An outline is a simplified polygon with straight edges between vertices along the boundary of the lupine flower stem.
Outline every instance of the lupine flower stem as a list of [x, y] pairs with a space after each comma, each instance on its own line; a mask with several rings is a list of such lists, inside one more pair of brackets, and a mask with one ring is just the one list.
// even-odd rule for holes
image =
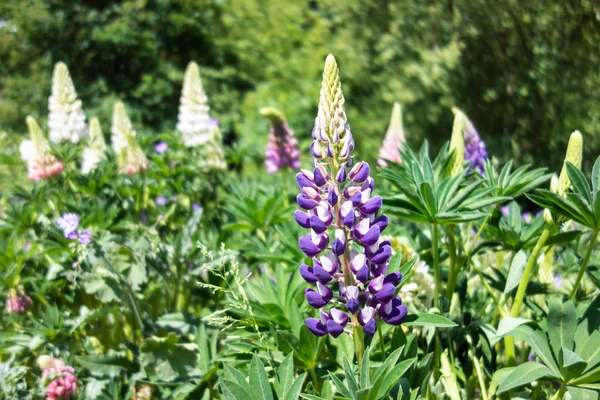
[[[551, 226], [547, 225], [546, 226], [531, 253], [519, 284], [511, 310], [509, 315], [513, 318], [516, 318], [519, 314], [519, 313], [533, 269], [542, 250], [551, 233]], [[514, 338], [507, 336], [505, 339], [505, 347], [507, 363], [508, 367], [514, 365], [515, 360]]]
[[467, 341], [469, 345], [468, 354], [475, 368], [475, 370], [478, 380], [481, 392], [481, 399], [487, 399], [488, 397], [484, 377], [479, 360], [475, 357], [475, 353], [472, 344], [472, 338], [467, 334]]
[[378, 334], [380, 345], [382, 357], [382, 361], [383, 363], [386, 359], [385, 345], [382, 330], [381, 326], [378, 330]]
[[457, 253], [456, 238], [453, 232], [452, 233], [453, 226], [451, 225], [447, 227], [448, 247], [450, 264], [447, 287], [446, 292], [446, 297], [451, 300], [456, 286], [456, 281], [457, 277], [460, 267], [457, 262]]
[[578, 274], [577, 278], [570, 294], [569, 299], [576, 301], [576, 295], [580, 284], [588, 264], [595, 245], [599, 235], [600, 231], [594, 230], [592, 235], [587, 251], [585, 255]]
[[519, 314], [520, 308], [522, 304], [530, 278], [532, 271], [543, 248], [551, 233], [551, 226], [546, 226], [535, 246], [529, 258], [517, 290], [511, 310], [511, 317], [516, 318]]
[[434, 271], [434, 280], [435, 284], [434, 289], [434, 296], [433, 303], [434, 307], [439, 308], [439, 296], [441, 283], [440, 280], [440, 273], [438, 247], [438, 226], [436, 222], [432, 226], [432, 251]]
[[[100, 255], [113, 274], [121, 281], [124, 286], [129, 300], [132, 313], [143, 335], [144, 325], [142, 320], [130, 286], [124, 279], [115, 269], [102, 251], [99, 251]], [[133, 337], [135, 343], [135, 324], [132, 324], [133, 328]]]

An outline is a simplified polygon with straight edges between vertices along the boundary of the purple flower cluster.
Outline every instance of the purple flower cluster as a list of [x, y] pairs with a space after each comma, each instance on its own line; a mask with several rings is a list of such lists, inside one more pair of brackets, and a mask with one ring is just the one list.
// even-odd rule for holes
[[298, 142], [294, 136], [294, 131], [290, 129], [282, 114], [276, 110], [271, 108], [264, 108], [260, 112], [271, 121], [271, 125], [267, 148], [265, 152], [265, 165], [267, 172], [273, 174], [283, 167], [287, 166], [293, 169], [300, 169], [300, 152], [298, 149]]
[[470, 120], [466, 119], [464, 130], [465, 150], [465, 159], [469, 160], [472, 167], [480, 173], [484, 174], [484, 161], [488, 156], [485, 144], [481, 139], [478, 133]]
[[168, 149], [168, 144], [162, 141], [155, 145], [155, 151], [157, 154], [161, 154], [165, 153]]
[[77, 214], [71, 213], [65, 213], [62, 217], [57, 220], [57, 224], [63, 231], [64, 237], [71, 240], [75, 239], [79, 239], [80, 244], [85, 245], [89, 244], [91, 241], [91, 236], [90, 231], [84, 230], [78, 234], [77, 229], [79, 226], [79, 218]]
[[[377, 216], [382, 204], [381, 196], [371, 197], [374, 187], [374, 181], [370, 176], [370, 166], [364, 161], [354, 165], [350, 156], [354, 143], [343, 107], [343, 101], [335, 61], [331, 55], [326, 62], [319, 115], [316, 119], [311, 150], [315, 163], [314, 171], [302, 170], [295, 178], [300, 190], [297, 200], [300, 207], [306, 211], [297, 210], [293, 216], [299, 225], [310, 230], [309, 234], [299, 238], [299, 246], [305, 255], [312, 258], [312, 267], [304, 264], [300, 265], [300, 273], [307, 283], [316, 286], [305, 290], [306, 299], [311, 306], [320, 310], [320, 319], [308, 318], [306, 324], [309, 330], [318, 337], [329, 334], [337, 338], [349, 325], [363, 327], [366, 333], [372, 335], [376, 332], [378, 318], [391, 325], [399, 325], [407, 315], [407, 308], [396, 294], [396, 289], [403, 276], [398, 272], [388, 273], [389, 261], [392, 252], [390, 242], [381, 239], [381, 234], [389, 224], [387, 215]], [[332, 305], [327, 311], [323, 308]]]
[[9, 314], [13, 314], [25, 312], [30, 306], [32, 302], [31, 298], [25, 294], [22, 290], [17, 291], [12, 288], [9, 292], [6, 302], [6, 312]]
[[72, 367], [64, 364], [62, 360], [57, 359], [46, 356], [42, 356], [38, 362], [43, 371], [42, 376], [43, 381], [49, 381], [46, 387], [46, 399], [48, 400], [69, 399], [75, 395], [77, 390], [78, 382]]

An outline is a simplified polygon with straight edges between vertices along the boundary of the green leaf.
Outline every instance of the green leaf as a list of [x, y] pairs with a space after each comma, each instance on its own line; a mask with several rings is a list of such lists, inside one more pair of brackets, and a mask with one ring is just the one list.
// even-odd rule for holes
[[516, 328], [521, 325], [531, 322], [530, 320], [519, 318], [505, 317], [500, 321], [496, 335], [495, 339], [500, 338], [505, 335], [509, 333]]
[[573, 231], [561, 232], [552, 236], [546, 241], [546, 245], [566, 244], [574, 240], [581, 235], [582, 231], [575, 230]]
[[598, 400], [599, 394], [597, 390], [591, 390], [578, 387], [571, 386], [567, 386], [567, 391], [571, 396], [572, 400]]
[[227, 380], [219, 380], [220, 387], [226, 400], [246, 400], [251, 399], [250, 394], [246, 391], [238, 384], [234, 382]]
[[593, 167], [592, 172], [592, 188], [595, 196], [597, 196], [597, 193], [600, 192], [600, 155], [596, 160]]
[[179, 336], [173, 333], [169, 333], [168, 337], [151, 337], [145, 340], [144, 344], [140, 347], [140, 362], [147, 376], [154, 381], [172, 381], [178, 378], [182, 378], [200, 374], [197, 359], [197, 347], [193, 344], [178, 344]]
[[249, 377], [250, 391], [249, 389], [250, 398], [254, 399], [269, 400], [273, 400], [272, 392], [264, 366], [258, 355], [255, 354], [252, 359], [249, 373]]
[[295, 400], [299, 398], [303, 383], [306, 377], [306, 373], [299, 375], [285, 394], [283, 400]]
[[511, 335], [526, 342], [531, 347], [533, 351], [543, 362], [547, 366], [551, 369], [554, 377], [559, 378], [560, 374], [559, 369], [549, 345], [545, 334], [541, 330], [533, 328], [524, 324], [523, 325], [519, 325], [504, 333], [502, 336]]
[[121, 288], [117, 280], [111, 276], [105, 275], [95, 274], [88, 277], [84, 280], [84, 286], [86, 293], [95, 295], [101, 302], [106, 303], [122, 299], [122, 293]]
[[281, 363], [277, 371], [277, 380], [275, 385], [277, 392], [279, 398], [283, 398], [285, 394], [289, 390], [293, 383], [294, 379], [294, 375], [293, 354], [290, 353]]
[[337, 376], [330, 372], [328, 372], [335, 385], [342, 395], [346, 398], [352, 399], [354, 396], [351, 394], [356, 392], [354, 391], [351, 393], [349, 389]]
[[586, 368], [587, 364], [581, 357], [572, 351], [564, 347], [561, 349], [562, 353], [562, 358], [563, 360], [562, 365], [564, 373], [563, 374], [566, 380], [570, 380], [575, 377], [579, 376]]
[[434, 194], [431, 185], [427, 182], [422, 182], [419, 188], [421, 197], [423, 201], [427, 208], [428, 213], [430, 218], [434, 218], [437, 212], [437, 207]]
[[136, 371], [140, 368], [138, 365], [124, 356], [114, 355], [91, 355], [89, 356], [79, 356], [75, 357], [76, 362], [88, 370], [94, 375], [98, 376], [107, 375], [111, 377], [117, 377], [123, 370], [132, 371]]
[[512, 263], [511, 263], [508, 276], [504, 290], [504, 294], [509, 293], [519, 285], [527, 262], [527, 257], [524, 251], [520, 250], [513, 258]]
[[566, 165], [567, 173], [572, 185], [572, 187], [576, 193], [584, 197], [588, 204], [592, 204], [593, 201], [591, 193], [591, 189], [586, 179], [584, 174], [576, 167], [568, 161], [564, 164]]
[[355, 393], [359, 390], [359, 386], [356, 380], [354, 371], [352, 366], [350, 362], [346, 356], [344, 356], [343, 368], [346, 380], [347, 387], [351, 393]]
[[393, 367], [390, 372], [386, 374], [384, 378], [382, 383], [377, 392], [377, 399], [381, 399], [385, 397], [396, 383], [397, 383], [403, 375], [407, 372], [417, 359], [418, 358], [414, 357], [403, 361]]
[[415, 314], [410, 314], [405, 318], [404, 324], [414, 326], [423, 326], [441, 328], [450, 328], [458, 325], [454, 323], [454, 322], [442, 316], [437, 314], [425, 313], [419, 313]]
[[553, 376], [552, 372], [549, 368], [542, 364], [534, 362], [527, 362], [518, 366], [509, 374], [503, 377], [503, 378], [499, 383], [498, 394], [503, 393], [512, 389], [528, 384], [541, 378]]
[[369, 387], [370, 383], [370, 347], [367, 347], [363, 355], [362, 361], [360, 367], [360, 387], [363, 388]]
[[562, 348], [564, 347], [570, 350], [573, 349], [573, 344], [577, 323], [577, 316], [574, 304], [570, 301], [563, 303], [557, 299], [550, 299], [548, 302], [549, 311], [547, 321], [547, 329], [550, 342], [555, 354], [558, 355]]

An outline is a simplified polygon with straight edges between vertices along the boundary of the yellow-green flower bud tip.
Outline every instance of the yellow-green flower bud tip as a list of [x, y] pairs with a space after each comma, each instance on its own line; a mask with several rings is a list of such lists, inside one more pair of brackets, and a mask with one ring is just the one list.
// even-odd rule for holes
[[[555, 193], [558, 193], [559, 187], [559, 180], [558, 175], [554, 174], [551, 179], [550, 186], [550, 190]], [[544, 209], [543, 214], [544, 219], [547, 224], [553, 224], [554, 222], [552, 215], [552, 214], [549, 209]]]
[[578, 131], [574, 131], [569, 138], [565, 160], [560, 175], [557, 190], [551, 189], [556, 193], [564, 197], [570, 187], [571, 183], [567, 173], [566, 162], [569, 162], [579, 169], [581, 168], [583, 148], [583, 139], [582, 134]]
[[402, 136], [402, 140], [404, 140], [403, 130], [402, 111], [400, 103], [395, 102], [393, 106], [392, 112], [388, 129], [388, 132], [392, 131], [395, 132], [399, 132]]
[[62, 62], [57, 62], [53, 71], [52, 88], [52, 97], [53, 95], [60, 104], [69, 104], [73, 102], [77, 99], [77, 94], [72, 80], [67, 65]]
[[260, 114], [265, 117], [274, 125], [280, 125], [285, 122], [285, 118], [283, 114], [279, 111], [277, 109], [270, 107], [260, 108]]
[[200, 76], [200, 71], [198, 65], [194, 61], [190, 61], [187, 65], [184, 76], [184, 80], [182, 92], [182, 97], [187, 99], [194, 103], [203, 104], [207, 102], [207, 98], [203, 88], [202, 82]]
[[332, 140], [336, 129], [340, 132], [344, 132], [346, 121], [344, 106], [345, 100], [342, 92], [339, 71], [334, 55], [329, 54], [326, 59], [324, 68], [319, 107], [318, 117], [321, 121], [321, 126], [325, 127], [326, 135]]
[[46, 153], [49, 149], [49, 147], [46, 140], [43, 136], [42, 130], [36, 120], [32, 116], [28, 115], [26, 118], [26, 122], [32, 142], [33, 142], [35, 150], [38, 155], [42, 155]]
[[450, 150], [453, 151], [453, 157], [451, 165], [451, 174], [453, 177], [463, 173], [465, 147], [464, 140], [464, 129], [466, 122], [466, 115], [459, 109], [453, 106], [452, 111], [455, 115], [450, 144]]
[[89, 139], [90, 147], [101, 149], [105, 149], [105, 140], [101, 128], [99, 121], [97, 117], [93, 117], [90, 121], [89, 130]]
[[554, 276], [553, 271], [554, 253], [553, 246], [549, 246], [548, 250], [544, 253], [538, 258], [539, 270], [539, 278], [542, 283], [549, 284], [553, 282]]
[[38, 367], [42, 370], [43, 370], [52, 366], [53, 362], [53, 358], [51, 356], [45, 355], [41, 355], [43, 356], [38, 357], [37, 362]]

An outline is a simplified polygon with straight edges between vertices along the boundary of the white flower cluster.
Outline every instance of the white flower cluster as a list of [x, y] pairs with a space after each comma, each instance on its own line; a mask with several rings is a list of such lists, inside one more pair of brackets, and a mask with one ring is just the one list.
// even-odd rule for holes
[[77, 94], [67, 67], [64, 63], [60, 62], [55, 65], [52, 84], [52, 93], [49, 99], [49, 114], [48, 119], [49, 137], [52, 142], [59, 143], [66, 140], [76, 143], [81, 139], [87, 136], [86, 117], [82, 108], [82, 102], [77, 98]]
[[94, 170], [99, 163], [106, 158], [105, 152], [106, 146], [98, 118], [94, 117], [90, 120], [89, 135], [89, 145], [83, 150], [81, 171], [83, 174], [87, 174]]
[[207, 104], [208, 99], [204, 91], [200, 77], [198, 65], [193, 61], [188, 64], [185, 73], [183, 87], [180, 100], [178, 119], [176, 129], [182, 133], [185, 146], [190, 147], [201, 145], [211, 140], [213, 131], [215, 128], [215, 122], [209, 115], [209, 107]]
[[119, 155], [122, 149], [126, 147], [128, 143], [127, 138], [128, 134], [134, 137], [136, 136], [136, 132], [134, 131], [123, 102], [117, 101], [113, 108], [111, 132], [111, 138], [112, 146], [116, 154]]

